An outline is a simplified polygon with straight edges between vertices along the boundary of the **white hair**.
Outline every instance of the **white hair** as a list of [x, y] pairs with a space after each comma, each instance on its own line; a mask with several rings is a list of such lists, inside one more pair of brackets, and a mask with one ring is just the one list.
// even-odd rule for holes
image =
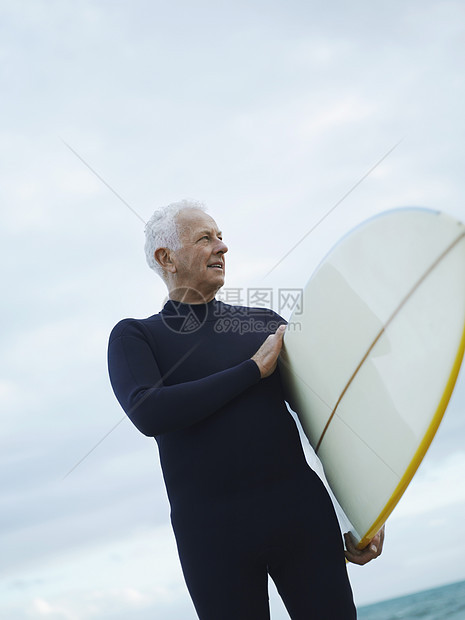
[[147, 263], [150, 267], [164, 279], [164, 273], [163, 269], [154, 256], [155, 251], [160, 248], [165, 248], [175, 251], [181, 248], [181, 241], [177, 221], [177, 216], [181, 211], [189, 209], [205, 211], [205, 207], [203, 203], [189, 200], [183, 200], [169, 205], [156, 210], [148, 221], [145, 227], [145, 251]]

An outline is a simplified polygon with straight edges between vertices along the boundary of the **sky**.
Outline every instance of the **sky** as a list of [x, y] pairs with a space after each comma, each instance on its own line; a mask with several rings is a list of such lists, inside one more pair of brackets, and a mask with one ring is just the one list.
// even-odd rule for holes
[[[196, 618], [180, 572], [155, 442], [139, 434], [123, 414], [111, 390], [105, 365], [108, 334], [120, 318], [150, 316], [162, 307], [166, 294], [163, 284], [145, 265], [143, 225], [156, 207], [188, 197], [204, 202], [223, 230], [228, 247], [226, 287], [245, 297], [250, 289], [301, 287], [337, 240], [364, 219], [391, 208], [414, 205], [438, 209], [465, 221], [465, 116], [465, 5], [458, 1], [413, 0], [392, 2], [287, 0], [186, 1], [0, 0], [0, 167], [2, 322], [0, 357], [1, 462], [0, 612], [6, 618], [177, 620]], [[383, 556], [364, 567], [348, 567], [358, 605], [465, 579], [463, 528], [465, 513], [465, 378], [462, 370], [441, 428], [417, 475], [388, 522]], [[271, 595], [273, 620], [287, 617], [273, 589]], [[320, 225], [287, 254], [326, 215]]]

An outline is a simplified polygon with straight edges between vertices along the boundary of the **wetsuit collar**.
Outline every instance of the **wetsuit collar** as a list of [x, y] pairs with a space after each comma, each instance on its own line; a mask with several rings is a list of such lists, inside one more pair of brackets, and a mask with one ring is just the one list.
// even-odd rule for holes
[[161, 312], [166, 315], [183, 316], [187, 316], [193, 314], [199, 318], [205, 319], [206, 315], [210, 315], [218, 306], [219, 302], [215, 299], [214, 299], [207, 303], [201, 304], [189, 304], [169, 299], [164, 306]]

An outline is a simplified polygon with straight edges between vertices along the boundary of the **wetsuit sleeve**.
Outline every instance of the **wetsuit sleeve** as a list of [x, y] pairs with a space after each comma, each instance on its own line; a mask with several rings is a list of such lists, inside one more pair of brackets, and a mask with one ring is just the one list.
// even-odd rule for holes
[[284, 399], [288, 404], [292, 411], [296, 412], [294, 413], [299, 413], [298, 406], [297, 408], [297, 403], [294, 401], [292, 393], [288, 390], [288, 388], [287, 384], [283, 381], [282, 382], [283, 391], [284, 395]]
[[[151, 437], [185, 428], [213, 414], [245, 390], [260, 380], [260, 372], [256, 363], [250, 359], [226, 370], [221, 371], [201, 379], [166, 386], [151, 349], [143, 337], [121, 335], [110, 338], [108, 357], [110, 380], [116, 396], [123, 409], [140, 432]], [[186, 356], [194, 350], [196, 346], [190, 351], [186, 352]]]

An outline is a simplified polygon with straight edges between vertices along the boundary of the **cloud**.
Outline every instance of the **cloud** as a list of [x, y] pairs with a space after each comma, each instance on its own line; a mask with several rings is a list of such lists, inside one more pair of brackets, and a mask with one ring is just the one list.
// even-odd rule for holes
[[123, 535], [117, 540], [82, 544], [70, 552], [69, 550], [23, 568], [20, 589], [14, 579], [17, 569], [11, 570], [3, 591], [3, 601], [15, 611], [8, 618], [36, 617], [33, 613], [68, 619], [105, 618], [193, 618], [194, 614], [184, 585], [173, 536], [169, 526], [164, 525], [157, 528], [151, 527], [137, 530]]
[[35, 598], [32, 603], [32, 607], [33, 613], [41, 617], [43, 616], [45, 617], [60, 618], [64, 620], [76, 620], [77, 616], [71, 612], [60, 606], [51, 604], [47, 601], [41, 598]]
[[430, 513], [436, 514], [440, 510], [444, 513], [455, 508], [460, 508], [465, 516], [465, 489], [463, 482], [465, 475], [465, 451], [452, 453], [441, 462], [427, 460], [423, 467], [419, 471], [397, 507], [393, 513], [392, 519], [414, 519], [420, 517], [427, 520]]
[[[62, 143], [63, 138], [146, 219], [155, 207], [189, 195], [206, 201], [230, 244], [228, 286], [302, 286], [320, 259], [347, 229], [385, 208], [413, 203], [439, 207], [465, 220], [463, 205], [463, 6], [460, 2], [371, 4], [338, 2], [320, 7], [297, 0], [288, 3], [240, 0], [234, 4], [177, 0], [170, 4], [138, 0], [130, 5], [60, 2], [51, 11], [49, 3], [2, 2], [1, 75], [2, 146], [0, 182], [2, 310], [0, 403], [2, 414], [1, 518], [6, 541], [3, 557], [10, 570], [8, 618], [51, 617], [168, 618], [195, 617], [181, 578], [169, 525], [169, 511], [154, 442], [140, 436], [126, 420], [63, 481], [63, 476], [124, 416], [111, 392], [106, 371], [106, 342], [112, 326], [124, 316], [145, 316], [157, 312], [165, 295], [163, 284], [144, 266], [142, 224]], [[358, 593], [372, 589], [381, 598], [391, 570], [390, 553], [403, 557], [396, 540], [409, 549], [407, 563], [402, 563], [403, 580], [420, 573], [417, 561], [427, 563], [421, 548], [432, 532], [458, 522], [462, 506], [464, 393], [459, 388], [430, 455], [393, 515], [385, 554], [357, 583]], [[263, 275], [403, 135], [402, 145], [266, 280]], [[462, 574], [454, 558], [435, 545], [433, 553], [444, 574]], [[401, 587], [393, 578], [390, 593]]]

